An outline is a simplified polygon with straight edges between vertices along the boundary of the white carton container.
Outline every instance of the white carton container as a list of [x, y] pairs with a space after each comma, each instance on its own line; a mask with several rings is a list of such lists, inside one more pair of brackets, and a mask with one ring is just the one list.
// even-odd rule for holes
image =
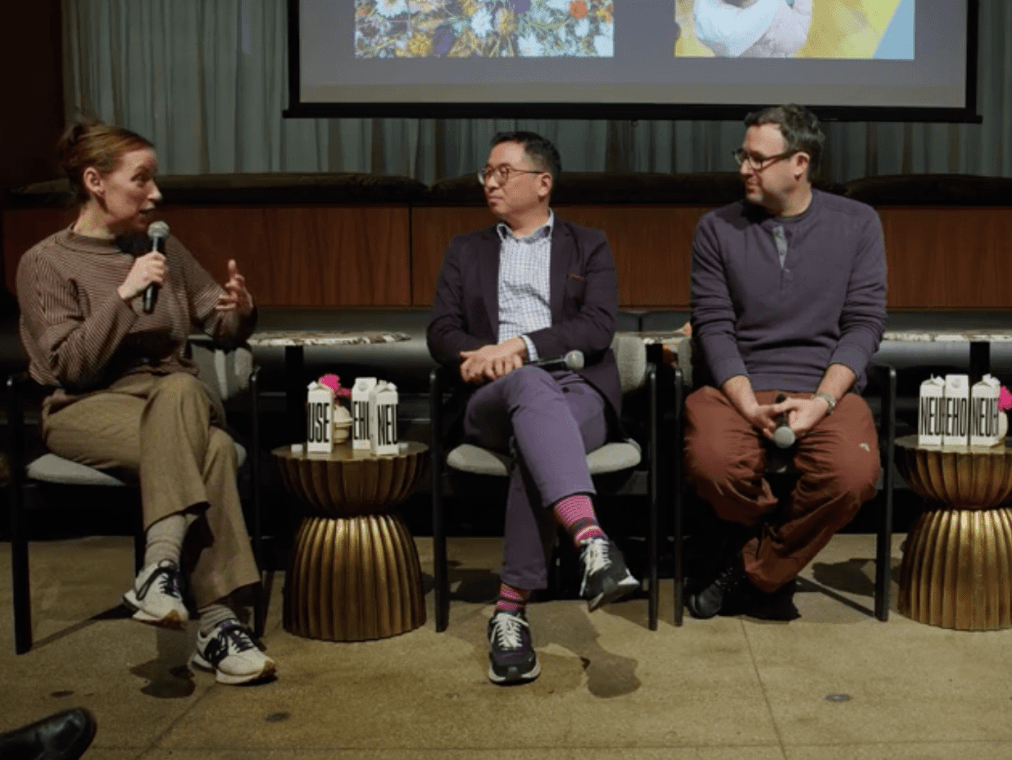
[[399, 452], [397, 434], [398, 391], [395, 385], [381, 380], [370, 392], [370, 406], [372, 410], [371, 426], [370, 431], [373, 453], [379, 456], [386, 455], [395, 455]]
[[1000, 384], [998, 380], [987, 373], [981, 381], [973, 385], [971, 389], [970, 418], [970, 444], [978, 446], [995, 446], [1005, 437], [1000, 428], [1000, 417], [999, 406]]
[[330, 453], [333, 448], [333, 398], [329, 388], [317, 382], [308, 384], [307, 391], [307, 451], [311, 453]]
[[370, 393], [377, 383], [377, 379], [372, 377], [357, 378], [352, 389], [351, 403], [352, 407], [352, 432], [353, 450], [371, 450], [371, 426], [372, 414], [370, 406]]
[[964, 374], [950, 374], [945, 377], [945, 421], [942, 444], [946, 446], [953, 445], [969, 445], [969, 377]]
[[941, 446], [945, 419], [944, 399], [945, 381], [941, 378], [933, 376], [923, 382], [920, 387], [917, 442], [918, 446], [933, 445]]

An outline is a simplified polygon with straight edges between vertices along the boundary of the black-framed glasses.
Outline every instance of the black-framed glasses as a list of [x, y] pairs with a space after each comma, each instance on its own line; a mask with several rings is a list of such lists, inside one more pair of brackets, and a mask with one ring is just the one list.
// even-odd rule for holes
[[525, 170], [512, 167], [506, 164], [495, 167], [486, 167], [479, 170], [476, 174], [479, 183], [485, 185], [490, 177], [495, 177], [497, 181], [500, 185], [506, 184], [512, 174], [538, 174], [545, 173], [541, 170]]
[[787, 158], [802, 151], [795, 149], [771, 156], [766, 157], [759, 154], [751, 154], [741, 148], [732, 151], [732, 156], [737, 164], [740, 166], [747, 160], [751, 168], [755, 171], [761, 171], [777, 161]]

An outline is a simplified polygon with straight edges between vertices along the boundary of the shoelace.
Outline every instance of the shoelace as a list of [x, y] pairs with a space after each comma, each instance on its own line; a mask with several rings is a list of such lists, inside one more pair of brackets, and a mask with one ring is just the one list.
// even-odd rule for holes
[[582, 555], [583, 562], [585, 570], [581, 586], [580, 594], [583, 595], [590, 576], [608, 568], [611, 564], [608, 541], [593, 539], [585, 544]]
[[225, 623], [221, 625], [216, 637], [224, 643], [226, 650], [237, 654], [255, 648], [255, 644], [241, 625]]
[[522, 624], [516, 616], [500, 614], [495, 617], [493, 624], [493, 636], [499, 648], [503, 650], [515, 650], [520, 648], [522, 644], [521, 637]]
[[182, 594], [180, 584], [180, 575], [175, 565], [170, 562], [160, 564], [151, 574], [137, 591], [137, 598], [145, 598], [153, 583], [157, 580], [159, 584], [159, 589], [162, 593], [175, 598], [182, 599]]

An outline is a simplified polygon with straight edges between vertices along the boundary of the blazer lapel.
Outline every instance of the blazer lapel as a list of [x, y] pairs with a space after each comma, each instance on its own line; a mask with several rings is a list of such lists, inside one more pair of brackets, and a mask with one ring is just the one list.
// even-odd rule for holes
[[499, 313], [498, 306], [498, 279], [501, 242], [494, 226], [489, 231], [480, 245], [478, 264], [478, 277], [482, 295], [482, 299], [487, 309], [488, 321], [492, 329], [491, 342], [498, 342]]
[[550, 308], [553, 324], [562, 320], [562, 308], [567, 276], [574, 251], [574, 243], [569, 231], [557, 217], [553, 230], [550, 259]]

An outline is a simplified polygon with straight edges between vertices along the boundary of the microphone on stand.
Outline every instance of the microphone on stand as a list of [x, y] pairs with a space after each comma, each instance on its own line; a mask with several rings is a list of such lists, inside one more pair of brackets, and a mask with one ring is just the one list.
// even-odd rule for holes
[[[778, 415], [776, 428], [773, 434], [773, 442], [780, 448], [786, 449], [793, 445], [796, 439], [794, 431], [789, 427], [787, 411]], [[786, 394], [780, 393], [777, 397], [775, 403], [779, 404], [786, 400]]]
[[[165, 249], [165, 242], [169, 234], [169, 228], [168, 224], [162, 221], [155, 221], [150, 224], [147, 230], [148, 237], [150, 238], [151, 246], [150, 250], [164, 253]], [[144, 292], [142, 299], [142, 306], [145, 314], [151, 314], [157, 301], [159, 286], [157, 283], [150, 283]]]
[[564, 355], [566, 356], [547, 359], [541, 359], [527, 363], [533, 366], [537, 366], [549, 371], [562, 369], [577, 370], [583, 369], [584, 365], [584, 356], [581, 350], [571, 350]]

